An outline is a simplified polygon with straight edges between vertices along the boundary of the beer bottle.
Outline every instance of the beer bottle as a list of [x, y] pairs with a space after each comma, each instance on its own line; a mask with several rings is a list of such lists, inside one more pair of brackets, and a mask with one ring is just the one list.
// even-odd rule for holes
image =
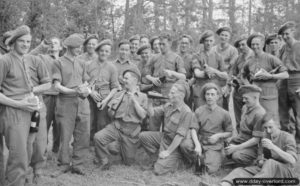
[[40, 119], [40, 115], [39, 111], [34, 111], [32, 114], [31, 118], [30, 133], [34, 133], [38, 132], [39, 125]]

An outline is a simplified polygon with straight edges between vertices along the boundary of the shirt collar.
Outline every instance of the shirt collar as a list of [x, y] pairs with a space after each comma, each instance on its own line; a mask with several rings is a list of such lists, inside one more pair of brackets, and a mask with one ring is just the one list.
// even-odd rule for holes
[[250, 113], [251, 112], [255, 109], [259, 107], [259, 105], [257, 105], [250, 107], [251, 108], [247, 107], [246, 106], [247, 110], [246, 108], [246, 113]]
[[16, 55], [16, 52], [13, 50], [10, 54], [14, 57], [20, 60], [21, 62], [22, 60], [23, 59], [25, 55], [21, 56], [20, 57], [17, 53]]
[[218, 105], [217, 105], [212, 108], [207, 105], [206, 104], [206, 109], [210, 111], [213, 111], [217, 109], [218, 107]]
[[122, 64], [127, 63], [129, 64], [130, 63], [129, 59], [127, 59], [124, 61], [122, 62], [119, 58], [118, 60], [117, 58], [116, 63], [118, 63]]

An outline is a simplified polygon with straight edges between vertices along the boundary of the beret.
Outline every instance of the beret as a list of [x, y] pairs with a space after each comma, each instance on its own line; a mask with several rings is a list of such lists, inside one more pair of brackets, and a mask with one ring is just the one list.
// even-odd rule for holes
[[205, 31], [203, 34], [202, 34], [200, 38], [199, 43], [202, 44], [206, 38], [213, 36], [214, 36], [214, 32], [210, 30]]
[[145, 38], [149, 39], [147, 38], [149, 37], [145, 34], [142, 34], [140, 37], [140, 39]]
[[18, 27], [14, 30], [8, 32], [10, 32], [10, 35], [6, 40], [7, 45], [11, 45], [12, 44], [20, 37], [24, 35], [30, 34], [30, 29], [27, 25], [23, 25]]
[[151, 46], [148, 44], [141, 46], [137, 51], [137, 55], [141, 55], [141, 53], [142, 51], [147, 49], [151, 49]]
[[183, 34], [183, 36], [182, 34], [180, 38], [182, 39], [183, 38], [188, 38], [191, 44], [193, 41], [193, 40], [192, 36], [191, 36], [187, 34]]
[[123, 77], [127, 72], [130, 72], [136, 74], [138, 77], [139, 82], [141, 79], [141, 75], [140, 71], [136, 68], [128, 68], [130, 69], [126, 69], [123, 73]]
[[242, 85], [238, 90], [238, 91], [241, 95], [252, 92], [261, 93], [262, 91], [262, 89], [256, 85], [251, 84], [249, 85]]
[[152, 46], [155, 40], [159, 39], [159, 37], [157, 36], [153, 36], [150, 40], [150, 42], [151, 46]]
[[3, 36], [2, 40], [3, 44], [8, 45], [8, 41], [7, 43], [8, 40], [7, 39], [11, 36], [12, 32], [13, 31], [8, 31], [4, 33]]
[[247, 40], [248, 38], [249, 37], [245, 34], [241, 35], [234, 43], [234, 45], [237, 49], [239, 46], [239, 42], [241, 42], [243, 40]]
[[130, 44], [129, 40], [125, 39], [124, 39], [120, 41], [118, 45], [118, 47], [119, 47], [124, 44], [126, 44], [130, 45]]
[[129, 42], [131, 42], [135, 40], [140, 40], [140, 36], [138, 35], [134, 35], [129, 38]]
[[290, 28], [294, 28], [296, 25], [297, 24], [293, 21], [289, 21], [285, 23], [279, 28], [278, 35], [282, 35], [282, 33], [286, 30]]
[[219, 86], [214, 83], [210, 82], [205, 84], [204, 84], [202, 88], [201, 87], [201, 91], [200, 94], [202, 99], [205, 100], [206, 100], [205, 98], [205, 94], [207, 90], [213, 89], [217, 90], [218, 94], [220, 94], [220, 90]]
[[88, 36], [83, 43], [83, 45], [85, 45], [90, 41], [88, 40], [95, 39], [99, 40], [98, 36], [95, 34], [91, 34], [93, 35]]
[[265, 36], [263, 34], [259, 33], [255, 33], [251, 35], [250, 35], [247, 40], [247, 43], [248, 47], [252, 48], [251, 47], [251, 43], [254, 38], [259, 37], [264, 41], [265, 40]]
[[230, 33], [232, 33], [232, 31], [230, 27], [228, 27], [224, 26], [226, 27], [222, 27], [218, 29], [217, 28], [216, 34], [219, 35], [222, 33], [220, 32], [226, 31]]
[[113, 44], [111, 40], [109, 39], [105, 39], [103, 40], [99, 43], [98, 44], [95, 49], [95, 51], [98, 51], [101, 47], [105, 45], [109, 45], [112, 46]]
[[183, 92], [185, 96], [184, 98], [186, 102], [189, 98], [190, 96], [190, 88], [188, 83], [184, 80], [180, 80], [176, 81], [173, 85], [174, 86], [178, 86], [182, 89], [178, 89], [178, 90]]
[[64, 45], [64, 46], [68, 47], [72, 47], [76, 48], [81, 46], [83, 44], [84, 40], [83, 36], [79, 34], [75, 33], [76, 34], [73, 34], [66, 38], [63, 43]]
[[275, 33], [270, 35], [266, 38], [265, 44], [266, 42], [267, 46], [271, 41], [276, 39], [280, 40], [279, 36], [277, 36], [279, 35]]

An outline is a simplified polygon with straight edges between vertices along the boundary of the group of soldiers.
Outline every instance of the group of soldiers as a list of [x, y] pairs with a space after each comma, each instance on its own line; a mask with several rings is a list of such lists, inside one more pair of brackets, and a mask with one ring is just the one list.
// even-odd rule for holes
[[[85, 176], [84, 164], [91, 145], [95, 148], [95, 166], [104, 171], [111, 167], [111, 155], [119, 153], [125, 165], [131, 165], [136, 163], [137, 148], [143, 148], [149, 156], [150, 165], [141, 167], [145, 169], [151, 168], [156, 175], [160, 175], [175, 171], [182, 166], [189, 167], [196, 165], [196, 173], [216, 174], [225, 163], [232, 163], [239, 166], [223, 179], [219, 185], [233, 185], [233, 179], [240, 177], [294, 178], [293, 168], [300, 150], [300, 43], [294, 38], [295, 22], [288, 22], [281, 26], [278, 33], [267, 36], [257, 33], [248, 36], [242, 35], [231, 45], [232, 30], [228, 27], [221, 27], [215, 32], [208, 30], [201, 34], [199, 51], [193, 51], [194, 40], [189, 34], [182, 35], [179, 40], [178, 52], [171, 51], [172, 37], [168, 33], [149, 38], [145, 35], [135, 35], [128, 39], [121, 40], [117, 46], [117, 58], [111, 61], [111, 53], [114, 45], [110, 39], [99, 39], [95, 34], [85, 38], [80, 34], [73, 34], [63, 40], [57, 37], [52, 37], [30, 51], [32, 37], [29, 27], [24, 25], [5, 33], [2, 40], [9, 52], [0, 57], [0, 185], [19, 186], [24, 185], [32, 171], [36, 184], [42, 178], [47, 158], [46, 154], [49, 128], [53, 126], [53, 142], [52, 153], [58, 153], [58, 160], [59, 171], [52, 176], [68, 172]], [[40, 115], [38, 132], [30, 132], [33, 111], [38, 111]], [[230, 99], [232, 99], [236, 127], [232, 126], [232, 117], [228, 112]], [[4, 162], [4, 144], [9, 150], [8, 161]], [[74, 148], [71, 154], [70, 145]], [[64, 47], [65, 53], [60, 55]], [[215, 45], [217, 38], [219, 42]]]

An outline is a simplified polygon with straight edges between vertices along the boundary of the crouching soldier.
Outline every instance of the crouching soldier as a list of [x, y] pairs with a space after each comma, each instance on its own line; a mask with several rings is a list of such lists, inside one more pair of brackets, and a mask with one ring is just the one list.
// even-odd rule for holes
[[151, 116], [158, 116], [162, 117], [165, 124], [163, 128], [163, 132], [159, 132], [153, 131], [142, 132], [139, 136], [141, 143], [145, 149], [148, 154], [153, 158], [159, 149], [159, 155], [157, 160], [154, 165], [154, 173], [157, 175], [161, 175], [166, 173], [175, 171], [178, 167], [183, 157], [179, 149], [179, 146], [186, 136], [189, 130], [189, 128], [192, 122], [196, 122], [193, 114], [191, 110], [184, 102], [184, 98], [189, 96], [189, 88], [186, 82], [182, 80], [175, 83], [172, 87], [169, 94], [169, 102], [163, 105], [153, 108], [152, 103], [149, 103], [148, 111]]
[[[89, 147], [90, 123], [90, 114], [89, 103], [86, 97], [89, 93], [86, 82], [88, 77], [87, 78], [84, 62], [78, 59], [77, 57], [81, 51], [81, 46], [84, 40], [79, 34], [73, 34], [64, 40], [64, 44], [67, 48], [67, 53], [56, 61], [53, 77], [54, 84], [60, 93], [57, 99], [57, 107], [56, 112], [57, 122], [61, 129], [61, 145], [58, 159], [62, 172], [66, 172], [70, 170], [73, 173], [84, 175], [83, 167]], [[69, 145], [72, 135], [74, 136], [73, 149], [73, 155], [72, 165], [70, 168], [71, 159], [69, 149]]]
[[[204, 165], [199, 165], [205, 169], [196, 170], [196, 171], [207, 170], [208, 173], [214, 173], [220, 169], [222, 162], [222, 155], [223, 143], [225, 139], [231, 136], [233, 130], [230, 116], [228, 112], [216, 104], [218, 100], [221, 95], [218, 86], [213, 83], [208, 83], [203, 86], [202, 91], [202, 96], [206, 103], [205, 105], [199, 107], [195, 112], [195, 114], [197, 121], [196, 125], [191, 125], [191, 137], [188, 137], [181, 145], [181, 150], [191, 163], [198, 159], [197, 163], [204, 163]], [[202, 161], [199, 161], [202, 157]], [[196, 172], [197, 174], [202, 172]]]
[[124, 71], [123, 75], [124, 79], [124, 89], [116, 93], [108, 104], [108, 111], [111, 116], [113, 120], [112, 123], [108, 124], [105, 128], [95, 134], [94, 139], [96, 156], [98, 160], [99, 168], [102, 170], [108, 170], [111, 164], [109, 160], [110, 153], [109, 152], [107, 146], [111, 143], [115, 141], [119, 141], [120, 151], [123, 162], [127, 165], [131, 165], [135, 160], [135, 155], [137, 150], [139, 138], [138, 139], [139, 132], [140, 134], [142, 120], [146, 117], [147, 113], [147, 96], [139, 91], [138, 83], [139, 84], [141, 77], [140, 73], [137, 69], [133, 68]]
[[270, 114], [266, 114], [263, 120], [264, 136], [260, 143], [261, 150], [262, 156], [259, 155], [257, 160], [256, 165], [243, 168], [239, 168], [235, 169], [224, 178], [222, 179], [221, 184], [223, 186], [229, 186], [234, 185], [232, 181], [236, 178], [296, 178], [294, 167], [297, 161], [297, 157], [296, 144], [294, 137], [290, 134], [279, 129], [279, 126], [274, 120]]

